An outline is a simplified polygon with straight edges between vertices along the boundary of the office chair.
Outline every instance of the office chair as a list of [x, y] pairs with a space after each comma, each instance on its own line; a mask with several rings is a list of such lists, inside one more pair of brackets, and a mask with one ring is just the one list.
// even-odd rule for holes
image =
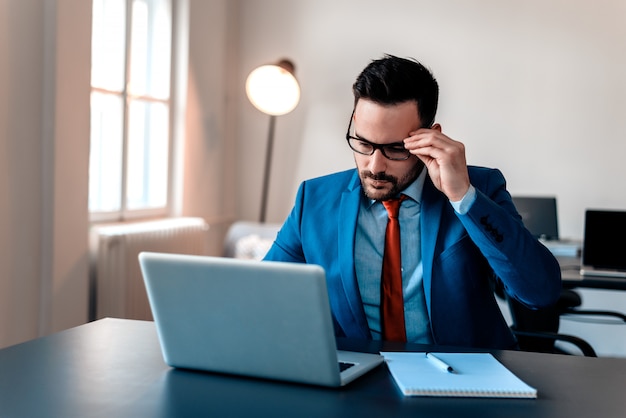
[[[582, 302], [579, 294], [571, 289], [563, 289], [560, 299], [552, 306], [540, 309], [531, 309], [505, 294], [502, 289], [497, 289], [496, 295], [506, 300], [511, 315], [512, 323], [510, 327], [518, 341], [519, 348], [524, 351], [528, 351], [561, 354], [576, 354], [565, 347], [574, 346], [585, 356], [597, 357], [595, 350], [588, 342], [578, 336], [560, 333], [559, 330], [561, 317], [565, 315], [578, 315], [616, 318], [626, 324], [626, 315], [619, 312], [600, 310], [576, 309]], [[557, 346], [557, 342], [567, 343], [558, 345]]]
[[590, 344], [581, 338], [574, 336], [559, 333], [560, 319], [560, 314], [556, 304], [547, 308], [539, 309], [530, 309], [506, 293], [503, 285], [498, 278], [494, 276], [492, 282], [492, 286], [494, 293], [497, 298], [506, 302], [511, 319], [510, 328], [517, 340], [519, 349], [523, 351], [560, 354], [572, 354], [556, 346], [557, 341], [566, 342], [578, 348], [584, 356], [597, 357], [596, 352]]
[[574, 354], [556, 345], [557, 342], [562, 342], [570, 344], [576, 347], [584, 356], [593, 357], [598, 357], [592, 346], [586, 341], [579, 337], [571, 335], [559, 333], [560, 319], [561, 316], [560, 309], [557, 304], [547, 308], [537, 309], [531, 309], [514, 299], [505, 295], [505, 298], [510, 311], [512, 322], [510, 327], [518, 341], [519, 348], [523, 351], [527, 351], [560, 354]]
[[572, 289], [562, 289], [561, 294], [556, 306], [559, 315], [565, 315], [569, 314], [574, 315], [579, 315], [602, 316], [616, 318], [626, 323], [626, 315], [620, 312], [603, 310], [579, 309], [582, 304], [582, 299], [579, 293]]

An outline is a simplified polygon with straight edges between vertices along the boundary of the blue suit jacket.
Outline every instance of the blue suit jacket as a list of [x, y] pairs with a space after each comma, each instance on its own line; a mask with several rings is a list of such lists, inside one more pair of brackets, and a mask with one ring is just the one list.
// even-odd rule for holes
[[[428, 176], [424, 185], [421, 204], [421, 248], [423, 267], [423, 282], [433, 338], [436, 344], [489, 348], [513, 348], [516, 342], [500, 312], [493, 291], [493, 279], [500, 280], [509, 294], [528, 306], [539, 307], [553, 304], [559, 296], [561, 284], [560, 268], [552, 254], [525, 229], [508, 193], [504, 177], [498, 170], [469, 166], [470, 181], [477, 191], [477, 198], [467, 214], [460, 215], [455, 212], [445, 195], [436, 189]], [[362, 191], [357, 171], [353, 169], [302, 182], [299, 188], [294, 207], [283, 225], [265, 259], [269, 260], [312, 263], [322, 266], [326, 272], [329, 296], [337, 336], [371, 339], [355, 273], [354, 255], [356, 223]]]

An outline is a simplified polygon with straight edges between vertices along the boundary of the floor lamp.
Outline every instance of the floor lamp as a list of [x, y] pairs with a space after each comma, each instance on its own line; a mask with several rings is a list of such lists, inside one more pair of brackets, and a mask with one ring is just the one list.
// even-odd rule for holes
[[277, 63], [258, 67], [250, 73], [246, 81], [246, 94], [251, 103], [260, 111], [270, 116], [263, 181], [260, 222], [266, 222], [267, 203], [271, 163], [273, 151], [274, 134], [276, 117], [291, 112], [298, 104], [300, 97], [300, 87], [294, 75], [294, 65], [290, 60], [284, 59]]

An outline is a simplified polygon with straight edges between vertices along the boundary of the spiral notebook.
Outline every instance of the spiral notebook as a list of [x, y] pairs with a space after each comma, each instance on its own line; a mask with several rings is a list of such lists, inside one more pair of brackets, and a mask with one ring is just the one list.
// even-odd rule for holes
[[405, 396], [461, 397], [520, 398], [537, 398], [537, 390], [524, 382], [520, 379], [489, 353], [434, 353], [435, 361], [422, 352], [381, 352], [390, 371], [397, 385]]

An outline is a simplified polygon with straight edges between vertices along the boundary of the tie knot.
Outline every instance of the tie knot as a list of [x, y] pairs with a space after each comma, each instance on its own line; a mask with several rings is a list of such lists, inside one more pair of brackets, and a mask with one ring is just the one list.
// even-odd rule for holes
[[403, 194], [398, 198], [391, 199], [383, 201], [381, 201], [388, 213], [388, 217], [391, 218], [397, 218], [399, 213], [399, 209], [402, 201], [406, 199], [408, 197], [407, 196]]

